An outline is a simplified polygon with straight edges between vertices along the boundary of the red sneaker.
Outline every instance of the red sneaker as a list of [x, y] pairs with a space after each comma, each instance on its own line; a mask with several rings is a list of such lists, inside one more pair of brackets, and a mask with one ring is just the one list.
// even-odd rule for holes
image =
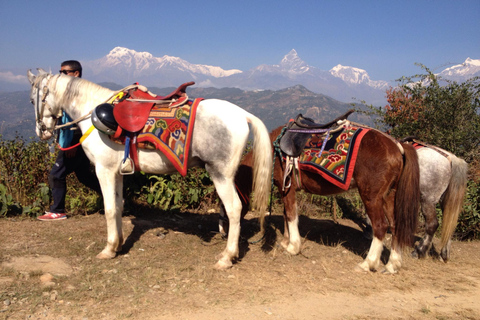
[[68, 219], [66, 215], [62, 213], [57, 213], [47, 212], [43, 215], [36, 218], [39, 220], [44, 221], [52, 221]]

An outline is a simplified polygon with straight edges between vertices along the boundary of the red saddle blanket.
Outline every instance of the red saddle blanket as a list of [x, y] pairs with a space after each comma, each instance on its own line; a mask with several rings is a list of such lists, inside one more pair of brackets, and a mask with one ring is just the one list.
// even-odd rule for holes
[[413, 147], [417, 150], [423, 148], [429, 148], [434, 150], [443, 156], [451, 161], [450, 156], [446, 151], [440, 148], [426, 143], [415, 139], [412, 141], [411, 142]]
[[324, 141], [325, 138], [323, 134], [313, 134], [309, 139], [303, 152], [299, 157], [299, 166], [301, 170], [313, 172], [318, 174], [333, 184], [345, 190], [348, 190], [352, 178], [360, 144], [363, 137], [370, 129], [366, 128], [357, 127], [349, 125], [345, 125], [343, 129], [337, 132], [330, 134], [327, 141]]
[[[170, 107], [166, 105], [154, 105], [150, 112], [147, 120], [137, 137], [138, 148], [155, 149], [162, 151], [182, 176], [186, 175], [188, 167], [187, 162], [191, 145], [191, 141], [195, 120], [197, 107], [204, 98], [197, 98], [177, 107]], [[121, 137], [120, 140], [123, 144], [126, 137]]]

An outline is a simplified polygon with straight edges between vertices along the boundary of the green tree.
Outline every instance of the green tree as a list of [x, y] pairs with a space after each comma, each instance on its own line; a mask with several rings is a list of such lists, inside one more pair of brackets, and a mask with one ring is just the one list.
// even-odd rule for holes
[[427, 67], [420, 65], [426, 74], [418, 74], [411, 77], [404, 77], [398, 80], [399, 85], [386, 91], [388, 104], [384, 107], [369, 106], [368, 114], [377, 116], [376, 123], [379, 127], [398, 139], [408, 136], [414, 136], [421, 140], [441, 147], [472, 163], [479, 161], [480, 129], [480, 77], [472, 78], [462, 83], [442, 79], [433, 74]]
[[383, 107], [368, 106], [368, 111], [363, 113], [376, 116], [375, 123], [380, 130], [386, 131], [396, 138], [403, 138], [409, 136], [413, 136], [423, 141], [445, 149], [464, 159], [469, 165], [469, 180], [463, 210], [459, 218], [456, 233], [459, 239], [480, 238], [480, 115], [480, 78], [476, 77], [462, 83], [442, 79], [433, 74], [427, 67], [420, 65], [425, 73], [399, 79], [397, 87], [387, 90], [387, 105]]

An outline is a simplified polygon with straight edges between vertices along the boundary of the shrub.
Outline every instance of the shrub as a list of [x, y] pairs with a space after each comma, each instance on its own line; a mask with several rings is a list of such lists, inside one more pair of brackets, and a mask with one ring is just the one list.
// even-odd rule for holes
[[381, 107], [368, 106], [369, 110], [367, 114], [376, 116], [375, 122], [380, 129], [388, 132], [396, 138], [403, 138], [407, 136], [414, 136], [423, 141], [443, 148], [464, 159], [469, 165], [470, 176], [463, 211], [459, 218], [456, 234], [460, 239], [473, 238], [479, 238], [480, 212], [480, 198], [478, 177], [480, 173], [480, 77], [472, 78], [462, 83], [441, 79], [431, 72], [427, 67], [420, 65], [426, 73], [400, 79], [398, 87], [387, 90], [388, 105]]
[[0, 190], [1, 211], [3, 215], [20, 213], [31, 214], [41, 212], [40, 208], [49, 203], [50, 197], [48, 192], [46, 192], [45, 183], [48, 179], [48, 174], [54, 160], [49, 151], [48, 146], [45, 142], [41, 142], [31, 139], [28, 143], [21, 138], [17, 136], [15, 140], [3, 140], [0, 135]]
[[214, 185], [207, 172], [202, 168], [191, 168], [186, 176], [182, 177], [180, 174], [166, 175], [147, 175], [151, 182], [149, 186], [143, 187], [147, 202], [164, 210], [171, 209], [183, 210], [188, 209], [195, 209], [202, 205], [211, 205], [216, 199]]

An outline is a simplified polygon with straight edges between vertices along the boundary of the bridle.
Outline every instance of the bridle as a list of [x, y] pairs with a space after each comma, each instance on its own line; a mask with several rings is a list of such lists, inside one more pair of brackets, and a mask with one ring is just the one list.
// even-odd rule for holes
[[[35, 106], [37, 110], [36, 111], [36, 116], [37, 114], [36, 121], [37, 126], [41, 131], [43, 136], [43, 132], [50, 132], [53, 136], [53, 134], [56, 129], [56, 124], [61, 116], [62, 116], [63, 110], [60, 108], [58, 113], [56, 115], [46, 101], [47, 95], [48, 97], [49, 91], [48, 87], [51, 77], [47, 82], [42, 91], [43, 93], [40, 101], [40, 86], [43, 79], [40, 81], [38, 81], [38, 85], [36, 86], [37, 94]], [[48, 129], [43, 120], [44, 109], [48, 109], [52, 115], [52, 118], [55, 119], [55, 124], [52, 129]]]

